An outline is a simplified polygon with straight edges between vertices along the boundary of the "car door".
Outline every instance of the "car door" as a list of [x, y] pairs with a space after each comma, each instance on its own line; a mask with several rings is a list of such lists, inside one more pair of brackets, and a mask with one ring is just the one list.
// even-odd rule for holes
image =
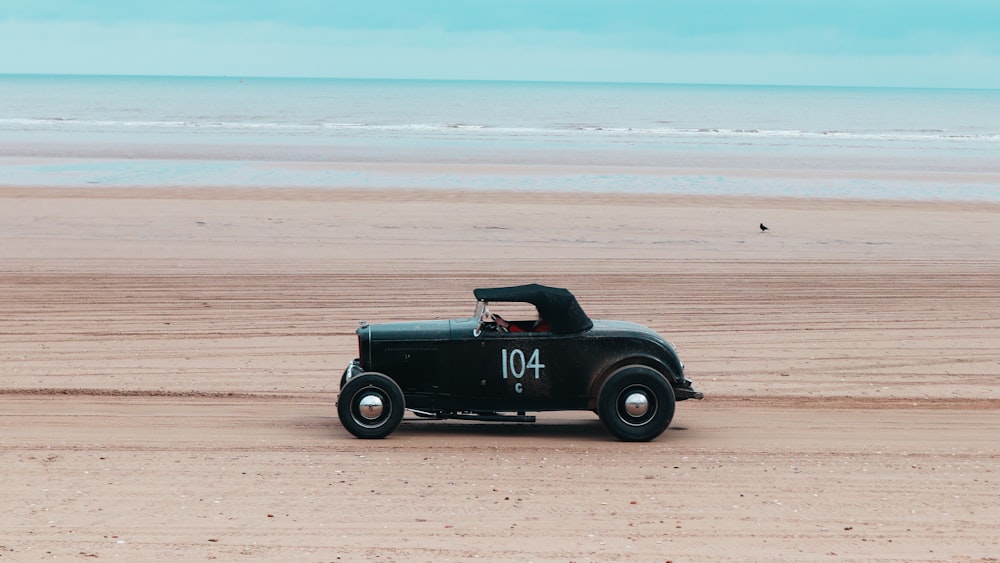
[[457, 363], [464, 367], [453, 372], [446, 390], [458, 409], [498, 411], [560, 409], [579, 402], [581, 373], [578, 355], [573, 353], [577, 337], [547, 333], [508, 333], [487, 331], [475, 336], [470, 332], [462, 337], [462, 342], [456, 350]]

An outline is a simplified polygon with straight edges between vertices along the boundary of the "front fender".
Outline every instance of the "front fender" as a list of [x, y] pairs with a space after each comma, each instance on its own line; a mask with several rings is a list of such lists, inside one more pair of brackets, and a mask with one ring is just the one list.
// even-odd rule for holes
[[340, 388], [343, 389], [344, 385], [354, 377], [364, 372], [359, 358], [356, 358], [350, 362], [343, 373], [340, 383]]

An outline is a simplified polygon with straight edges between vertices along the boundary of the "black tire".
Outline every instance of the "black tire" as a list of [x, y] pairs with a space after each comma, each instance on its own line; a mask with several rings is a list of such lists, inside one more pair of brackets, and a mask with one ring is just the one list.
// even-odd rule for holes
[[675, 409], [675, 397], [673, 389], [664, 375], [654, 369], [639, 364], [620, 369], [609, 377], [602, 386], [598, 396], [598, 415], [605, 426], [614, 436], [623, 441], [648, 441], [657, 437], [665, 431], [671, 422]]
[[401, 422], [405, 409], [403, 393], [396, 382], [384, 375], [377, 373], [363, 373], [347, 381], [341, 389], [337, 404], [338, 415], [343, 426], [356, 437], [366, 439], [381, 439], [392, 433]]

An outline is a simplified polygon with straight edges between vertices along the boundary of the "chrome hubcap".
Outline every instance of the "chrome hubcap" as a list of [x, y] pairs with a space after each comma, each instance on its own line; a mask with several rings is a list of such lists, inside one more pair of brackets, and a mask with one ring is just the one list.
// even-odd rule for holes
[[625, 410], [628, 415], [634, 417], [640, 417], [646, 414], [649, 408], [649, 402], [647, 397], [644, 393], [636, 392], [627, 396], [624, 403]]
[[362, 397], [358, 404], [358, 410], [360, 415], [367, 420], [375, 420], [381, 416], [384, 408], [382, 398], [375, 394], [369, 394]]

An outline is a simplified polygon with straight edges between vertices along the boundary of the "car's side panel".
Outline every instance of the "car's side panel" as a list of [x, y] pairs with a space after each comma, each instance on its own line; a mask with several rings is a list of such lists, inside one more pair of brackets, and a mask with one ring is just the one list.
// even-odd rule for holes
[[433, 408], [433, 400], [437, 393], [442, 374], [450, 372], [449, 337], [449, 321], [427, 321], [410, 323], [391, 323], [376, 325], [366, 329], [370, 338], [368, 345], [370, 358], [363, 367], [367, 371], [382, 373], [393, 379], [403, 391], [407, 408]]
[[658, 371], [670, 380], [671, 386], [676, 387], [683, 383], [683, 365], [672, 346], [661, 336], [646, 327], [632, 323], [620, 321], [595, 321], [595, 327], [591, 334], [601, 341], [600, 347], [604, 352], [601, 356], [601, 367], [593, 372], [593, 378], [590, 382], [590, 394], [595, 397], [604, 379], [620, 367], [630, 364], [645, 365]]
[[580, 338], [576, 336], [556, 335], [548, 333], [507, 333], [485, 332], [475, 337], [470, 331], [466, 334], [453, 334], [453, 368], [442, 383], [442, 393], [448, 397], [444, 400], [458, 410], [510, 411], [515, 410], [556, 410], [580, 408], [586, 403], [587, 379], [585, 355], [579, 353]]

